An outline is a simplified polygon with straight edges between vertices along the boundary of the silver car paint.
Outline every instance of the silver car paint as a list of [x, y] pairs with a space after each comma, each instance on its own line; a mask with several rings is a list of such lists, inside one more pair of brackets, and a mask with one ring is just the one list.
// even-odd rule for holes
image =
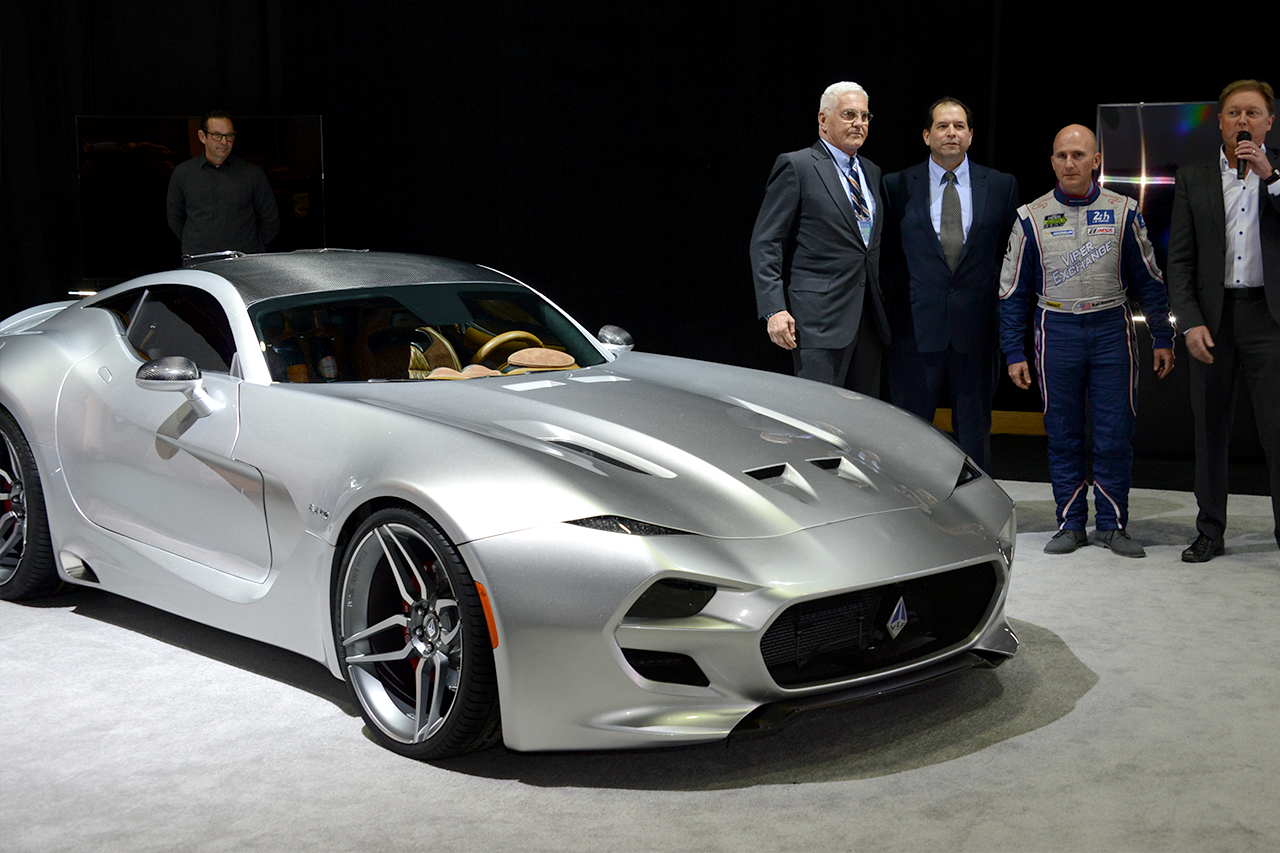
[[[330, 622], [330, 585], [340, 533], [369, 501], [392, 499], [413, 503], [437, 520], [493, 601], [505, 741], [518, 750], [620, 747], [719, 738], [763, 702], [847, 686], [844, 681], [795, 691], [775, 686], [759, 658], [759, 639], [784, 604], [969, 564], [993, 561], [1002, 572], [1000, 597], [972, 637], [934, 658], [974, 649], [1012, 654], [1002, 603], [1010, 569], [999, 532], [1013, 514], [1012, 501], [987, 477], [953, 490], [965, 457], [931, 427], [899, 410], [825, 385], [719, 365], [629, 352], [599, 367], [559, 373], [450, 382], [273, 385], [237, 291], [218, 275], [180, 270], [141, 281], [194, 283], [213, 292], [232, 320], [241, 376], [208, 376], [205, 388], [224, 408], [197, 420], [182, 395], [138, 389], [129, 374], [139, 363], [109, 315], [79, 302], [0, 338], [0, 401], [21, 423], [38, 458], [60, 571], [70, 582], [83, 582], [78, 566], [90, 565], [102, 588], [323, 661], [338, 675]], [[666, 575], [702, 580], [721, 589], [703, 614], [671, 623], [626, 620], [627, 609], [651, 582]], [[712, 680], [707, 688], [649, 682], [625, 664], [620, 645], [689, 653]], [[598, 515], [622, 515], [694, 534], [639, 537], [589, 530], [563, 522]], [[926, 667], [929, 660], [848, 681], [849, 685]], [[821, 470], [811, 460], [837, 458], [839, 468]], [[130, 422], [115, 423], [112, 411], [131, 411]], [[205, 493], [194, 503], [191, 484]]]

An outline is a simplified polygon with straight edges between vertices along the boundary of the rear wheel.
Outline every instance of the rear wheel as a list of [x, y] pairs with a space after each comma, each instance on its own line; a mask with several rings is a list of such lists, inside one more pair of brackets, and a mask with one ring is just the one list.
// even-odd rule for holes
[[41, 486], [33, 454], [20, 428], [7, 412], [0, 411], [0, 436], [3, 440], [3, 451], [0, 455], [0, 600], [20, 600], [42, 597], [55, 591], [60, 582], [54, 562]]
[[374, 737], [390, 750], [418, 759], [448, 758], [492, 745], [499, 737], [498, 697], [492, 650], [485, 615], [473, 580], [452, 544], [427, 518], [409, 509], [393, 508], [375, 512], [358, 528], [344, 554], [338, 581], [334, 623], [341, 669]]

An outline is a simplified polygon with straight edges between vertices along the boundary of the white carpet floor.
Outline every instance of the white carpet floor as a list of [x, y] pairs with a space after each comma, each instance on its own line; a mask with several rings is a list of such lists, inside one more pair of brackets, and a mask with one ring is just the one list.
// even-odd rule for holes
[[1194, 500], [1185, 493], [1134, 490], [1130, 531], [1149, 546], [1147, 559], [1123, 559], [1095, 546], [1058, 558], [1041, 553], [1053, 522], [1047, 484], [1004, 483], [1019, 505], [1020, 531], [1014, 582], [1007, 610], [1024, 645], [1011, 663], [863, 704], [808, 714], [770, 736], [681, 749], [603, 754], [514, 754], [502, 748], [434, 766], [402, 759], [372, 743], [343, 686], [318, 664], [92, 590], [76, 590], [35, 605], [0, 603], [0, 851], [280, 851], [533, 850], [1280, 851], [1280, 558], [1272, 535], [1269, 498], [1233, 496], [1227, 554], [1205, 565], [1184, 565], [1178, 555], [1193, 532]]

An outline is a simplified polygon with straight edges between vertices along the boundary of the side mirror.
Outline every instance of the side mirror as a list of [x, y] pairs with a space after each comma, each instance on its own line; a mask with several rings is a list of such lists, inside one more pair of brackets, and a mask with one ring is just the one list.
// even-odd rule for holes
[[602, 327], [598, 333], [597, 338], [607, 351], [615, 356], [634, 350], [634, 341], [630, 333], [618, 326], [609, 324]]
[[188, 358], [179, 356], [169, 356], [147, 362], [140, 367], [135, 375], [136, 384], [145, 390], [166, 391], [179, 391], [184, 394], [198, 417], [206, 417], [222, 407], [204, 391], [202, 376], [198, 366]]

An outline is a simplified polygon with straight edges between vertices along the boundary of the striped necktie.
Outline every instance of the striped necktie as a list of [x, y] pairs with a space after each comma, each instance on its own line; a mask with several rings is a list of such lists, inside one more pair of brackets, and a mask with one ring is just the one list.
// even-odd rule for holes
[[872, 217], [868, 207], [861, 187], [855, 160], [850, 157], [849, 166], [849, 173], [845, 176], [850, 186], [850, 193], [856, 216], [859, 221], [870, 221]]

